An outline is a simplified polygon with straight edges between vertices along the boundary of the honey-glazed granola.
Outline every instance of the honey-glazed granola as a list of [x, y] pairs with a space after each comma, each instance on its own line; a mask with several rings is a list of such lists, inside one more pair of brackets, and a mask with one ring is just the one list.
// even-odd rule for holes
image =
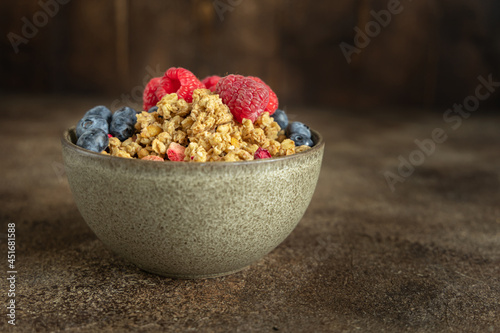
[[222, 102], [218, 95], [207, 89], [196, 89], [193, 93], [192, 103], [188, 103], [183, 99], [178, 98], [176, 93], [165, 95], [157, 105], [157, 111], [150, 113], [144, 111], [137, 115], [137, 121], [135, 125], [136, 134], [122, 142], [113, 136], [109, 141], [109, 152], [102, 152], [115, 156], [131, 158], [144, 158], [148, 156], [158, 156], [167, 160], [167, 151], [171, 144], [175, 143], [185, 148], [183, 161], [192, 162], [231, 161], [253, 160], [255, 154], [259, 147], [267, 150], [272, 157], [289, 155], [311, 148], [307, 146], [295, 147], [295, 143], [283, 135], [279, 135], [282, 131], [280, 127], [267, 112], [262, 113], [253, 123], [248, 119], [244, 119], [242, 123], [236, 122], [227, 105]]

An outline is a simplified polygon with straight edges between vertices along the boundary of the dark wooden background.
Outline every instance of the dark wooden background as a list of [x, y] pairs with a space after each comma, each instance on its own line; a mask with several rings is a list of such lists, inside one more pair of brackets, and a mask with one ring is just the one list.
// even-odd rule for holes
[[[259, 76], [271, 85], [278, 94], [282, 106], [293, 104], [329, 105], [335, 107], [376, 107], [393, 105], [402, 106], [450, 107], [474, 92], [478, 76], [493, 74], [500, 82], [500, 2], [495, 0], [401, 0], [402, 12], [393, 16], [389, 25], [383, 29], [348, 63], [339, 46], [343, 42], [354, 44], [355, 26], [364, 30], [366, 23], [374, 19], [370, 12], [388, 9], [388, 0], [338, 0], [334, 1], [238, 0], [42, 0], [42, 3], [67, 2], [58, 6], [57, 12], [38, 28], [38, 32], [15, 52], [7, 34], [14, 33], [22, 37], [23, 17], [32, 23], [35, 16], [41, 21], [43, 9], [38, 1], [0, 1], [0, 29], [3, 33], [0, 46], [0, 92], [104, 94], [114, 100], [137, 102], [145, 80], [151, 75], [159, 75], [169, 67], [180, 66], [188, 68], [201, 78], [211, 74], [236, 73]], [[496, 107], [500, 100], [497, 93], [483, 104]]]

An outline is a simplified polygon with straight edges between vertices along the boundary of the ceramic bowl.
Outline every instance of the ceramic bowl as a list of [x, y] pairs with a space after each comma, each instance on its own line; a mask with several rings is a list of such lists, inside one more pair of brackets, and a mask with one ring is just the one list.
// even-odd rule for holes
[[162, 162], [128, 159], [95, 153], [76, 146], [74, 127], [64, 133], [62, 139], [62, 151], [68, 180], [74, 199], [83, 218], [99, 239], [112, 251], [146, 271], [173, 278], [203, 278], [221, 276], [241, 270], [269, 253], [289, 235], [301, 219], [311, 201], [318, 179], [325, 145], [320, 134], [312, 129], [315, 145], [312, 149], [291, 156], [240, 162], [210, 162], [206, 163]]

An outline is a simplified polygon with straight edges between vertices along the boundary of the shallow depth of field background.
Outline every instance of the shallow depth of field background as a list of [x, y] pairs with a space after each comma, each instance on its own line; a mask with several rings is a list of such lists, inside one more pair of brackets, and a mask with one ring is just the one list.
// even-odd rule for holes
[[[356, 26], [364, 31], [366, 24], [375, 19], [371, 13], [387, 9], [391, 0], [290, 1], [280, 0], [176, 0], [73, 0], [59, 7], [57, 13], [15, 52], [7, 36], [12, 32], [22, 37], [23, 17], [32, 22], [38, 11], [43, 11], [39, 1], [0, 1], [0, 25], [2, 33], [0, 48], [0, 93], [61, 94], [82, 94], [108, 96], [111, 103], [140, 103], [140, 93], [145, 81], [153, 75], [157, 76], [173, 65], [188, 68], [201, 78], [211, 74], [236, 73], [261, 77], [277, 92], [282, 108], [297, 105], [327, 106], [333, 108], [378, 108], [388, 106], [436, 108], [442, 110], [462, 101], [476, 89], [479, 74], [486, 78], [490, 73], [500, 82], [500, 0], [400, 0], [401, 13], [392, 16], [389, 24], [381, 29], [348, 63], [339, 46], [342, 42], [354, 45]], [[491, 108], [499, 105], [499, 94], [495, 94], [481, 105]], [[40, 0], [45, 3], [57, 0]]]

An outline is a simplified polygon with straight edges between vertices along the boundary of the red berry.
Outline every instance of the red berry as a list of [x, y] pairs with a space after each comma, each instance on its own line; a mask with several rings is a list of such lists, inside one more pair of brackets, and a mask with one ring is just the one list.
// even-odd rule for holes
[[164, 161], [164, 159], [158, 156], [150, 155], [148, 156], [144, 156], [146, 157], [141, 158], [141, 160], [145, 160], [158, 161]]
[[156, 106], [159, 100], [156, 94], [157, 88], [159, 87], [160, 83], [161, 77], [157, 77], [152, 79], [151, 79], [146, 86], [144, 91], [143, 94], [143, 110], [148, 111], [151, 107]]
[[216, 86], [215, 91], [226, 105], [228, 106], [236, 121], [241, 123], [244, 118], [249, 119], [254, 122], [257, 117], [265, 111], [265, 109], [269, 102], [269, 91], [264, 85], [250, 78], [239, 75], [229, 75], [220, 79]]
[[248, 76], [248, 78], [250, 78], [260, 83], [261, 83], [268, 89], [269, 93], [269, 102], [265, 110], [266, 111], [271, 115], [275, 112], [278, 107], [278, 100], [277, 96], [269, 86], [263, 81], [260, 78], [256, 77]]
[[171, 142], [167, 150], [167, 155], [169, 160], [174, 161], [183, 161], [185, 157], [185, 147], [175, 142]]
[[213, 92], [214, 92], [216, 84], [217, 84], [220, 79], [220, 76], [214, 75], [213, 76], [209, 76], [202, 80], [202, 82], [206, 88]]
[[157, 89], [155, 93], [155, 94], [159, 101], [160, 100], [166, 95], [167, 95], [167, 94], [164, 88], [160, 85]]
[[205, 88], [204, 84], [191, 72], [189, 70], [182, 68], [178, 68], [172, 67], [167, 70], [161, 80], [161, 85], [167, 94], [173, 93], [177, 93], [178, 97], [183, 99], [188, 103], [192, 102], [192, 95], [194, 90], [200, 88]]
[[259, 159], [270, 158], [272, 157], [268, 150], [264, 149], [260, 147], [259, 147], [255, 153], [254, 155], [254, 159]]

